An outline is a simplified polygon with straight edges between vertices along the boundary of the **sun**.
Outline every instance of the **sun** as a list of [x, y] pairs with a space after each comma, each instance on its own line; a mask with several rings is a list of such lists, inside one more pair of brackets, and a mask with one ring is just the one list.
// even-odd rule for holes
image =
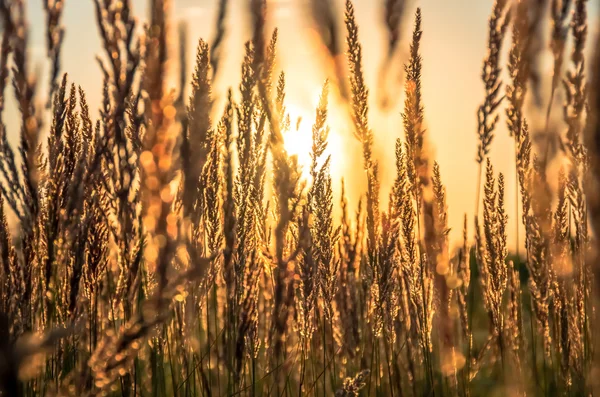
[[290, 118], [290, 130], [284, 134], [284, 146], [289, 155], [292, 155], [297, 157], [299, 165], [303, 166], [303, 172], [308, 172], [308, 167], [310, 167], [310, 155], [312, 148], [312, 121], [309, 112], [297, 106], [289, 104], [287, 108]]
[[[284, 146], [288, 154], [297, 157], [298, 163], [302, 168], [303, 176], [308, 177], [310, 170], [311, 162], [312, 140], [312, 130], [315, 119], [315, 109], [309, 110], [293, 104], [288, 104], [287, 109], [290, 119], [290, 130], [284, 134]], [[330, 119], [329, 122], [330, 130], [328, 138], [328, 146], [321, 160], [331, 156], [330, 165], [330, 172], [334, 178], [341, 176], [341, 168], [343, 161], [342, 141], [340, 136], [337, 132], [337, 129], [332, 124]]]

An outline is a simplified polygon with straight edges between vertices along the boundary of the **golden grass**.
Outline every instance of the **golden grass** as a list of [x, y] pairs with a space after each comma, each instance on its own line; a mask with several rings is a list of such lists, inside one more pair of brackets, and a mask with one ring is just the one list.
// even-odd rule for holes
[[[220, 0], [213, 45], [199, 41], [189, 100], [166, 91], [165, 80], [169, 40], [169, 0], [152, 0], [150, 24], [145, 32], [132, 15], [129, 1], [94, 0], [104, 56], [99, 61], [105, 83], [98, 120], [93, 119], [83, 90], [59, 78], [63, 1], [45, 1], [48, 53], [52, 68], [47, 94], [53, 98], [47, 109], [36, 105], [39, 86], [28, 74], [27, 29], [23, 0], [0, 0], [3, 31], [0, 61], [0, 396], [75, 395], [147, 396], [330, 395], [340, 396], [509, 395], [592, 395], [598, 388], [595, 352], [598, 267], [598, 160], [597, 86], [586, 81], [587, 1], [551, 0], [553, 75], [544, 113], [546, 141], [535, 145], [524, 105], [527, 95], [540, 93], [536, 67], [539, 6], [530, 1], [495, 0], [489, 22], [489, 40], [481, 75], [486, 94], [477, 112], [478, 145], [473, 166], [479, 169], [474, 220], [465, 215], [461, 247], [450, 247], [444, 172], [426, 148], [425, 112], [421, 81], [422, 13], [417, 9], [404, 74], [403, 132], [395, 144], [396, 173], [386, 209], [380, 203], [379, 162], [372, 147], [379, 136], [369, 122], [370, 95], [364, 72], [363, 50], [352, 1], [345, 1], [347, 77], [338, 63], [323, 88], [315, 111], [307, 174], [285, 147], [285, 136], [293, 129], [286, 103], [286, 74], [276, 74], [277, 31], [267, 37], [265, 1], [250, 0], [252, 38], [246, 45], [238, 94], [230, 89], [223, 109], [215, 109], [212, 83], [219, 68], [229, 1]], [[362, 149], [364, 198], [355, 210], [349, 207], [343, 180], [340, 201], [336, 203], [328, 153], [330, 99], [337, 91], [346, 103], [353, 132]], [[514, 141], [516, 198], [505, 197], [505, 175], [495, 172], [489, 156], [502, 110]], [[336, 13], [332, 3], [312, 1], [310, 14], [332, 61], [339, 60]], [[407, 3], [388, 0], [382, 8], [389, 37], [383, 67], [392, 67]], [[8, 143], [2, 115], [9, 80], [14, 86], [22, 124], [17, 155]], [[508, 252], [508, 216], [522, 220], [526, 253]], [[556, 93], [563, 92], [564, 132], [551, 136], [551, 114]], [[564, 159], [557, 189], [551, 189], [550, 155]], [[506, 214], [506, 201], [516, 200], [516, 214]], [[502, 48], [512, 38], [506, 66], [502, 59]], [[553, 139], [560, 143], [557, 154], [549, 151]], [[51, 113], [52, 123], [44, 126], [44, 112]], [[8, 210], [17, 216], [9, 227]]]

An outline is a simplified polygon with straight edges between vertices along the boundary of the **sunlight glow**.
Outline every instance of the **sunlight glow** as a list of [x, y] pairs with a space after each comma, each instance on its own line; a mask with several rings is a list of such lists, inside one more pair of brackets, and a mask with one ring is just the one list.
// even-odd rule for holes
[[[287, 109], [290, 116], [290, 130], [284, 134], [284, 145], [289, 155], [295, 155], [298, 159], [298, 163], [302, 168], [304, 177], [308, 177], [310, 171], [312, 144], [312, 130], [315, 119], [315, 110], [309, 111], [293, 104], [288, 104]], [[342, 140], [335, 127], [329, 122], [331, 129], [329, 133], [327, 149], [321, 159], [319, 166], [329, 156], [331, 156], [330, 171], [334, 179], [341, 177], [341, 170], [339, 166], [342, 162]]]
[[284, 134], [284, 146], [289, 155], [296, 155], [298, 158], [298, 163], [303, 167], [303, 171], [306, 175], [309, 171], [312, 146], [312, 121], [315, 117], [311, 117], [310, 113], [299, 107], [290, 104], [287, 109], [290, 116], [290, 130]]

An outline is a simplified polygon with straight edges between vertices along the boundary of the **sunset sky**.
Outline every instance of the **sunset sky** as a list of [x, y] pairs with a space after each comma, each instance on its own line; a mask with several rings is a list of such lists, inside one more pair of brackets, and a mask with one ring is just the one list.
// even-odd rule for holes
[[[433, 152], [441, 167], [443, 180], [447, 190], [452, 240], [460, 238], [463, 213], [472, 213], [475, 199], [476, 162], [476, 110], [483, 99], [483, 85], [480, 78], [482, 59], [486, 52], [487, 22], [493, 0], [423, 0], [412, 2], [422, 7], [424, 32], [421, 47], [424, 67], [423, 85], [426, 125]], [[286, 72], [288, 84], [288, 106], [293, 118], [303, 117], [301, 132], [308, 136], [321, 85], [327, 76], [310, 41], [311, 35], [302, 0], [269, 0], [269, 27], [277, 26], [280, 32], [279, 67]], [[63, 20], [66, 31], [62, 61], [63, 71], [69, 73], [69, 80], [84, 87], [92, 108], [97, 108], [101, 91], [101, 75], [94, 57], [101, 52], [92, 0], [67, 0]], [[357, 196], [366, 190], [360, 148], [344, 118], [344, 111], [335, 108], [336, 101], [333, 97], [331, 150], [336, 189], [342, 176], [346, 178], [352, 192], [352, 203], [356, 204]], [[360, 39], [364, 48], [364, 63], [372, 98], [376, 95], [377, 77], [385, 44], [381, 7], [383, 1], [355, 0]], [[402, 100], [400, 95], [393, 109], [381, 113], [374, 102], [370, 113], [382, 183], [382, 202], [385, 203], [394, 174], [394, 143], [396, 138], [403, 135], [400, 116]], [[237, 87], [244, 43], [249, 37], [244, 0], [232, 0], [223, 60], [225, 64], [216, 83], [215, 95], [222, 98], [228, 86]], [[171, 17], [175, 49], [177, 21], [187, 21], [189, 28], [189, 69], [191, 73], [197, 41], [201, 37], [211, 42], [218, 0], [176, 0]], [[503, 113], [492, 149], [492, 159], [496, 168], [506, 174], [509, 228], [514, 228], [514, 161], [512, 143], [505, 129]], [[45, 62], [44, 17], [40, 1], [30, 1], [28, 10], [32, 33], [30, 40], [31, 54], [37, 62]], [[401, 55], [407, 51], [414, 8], [410, 8], [401, 45]], [[147, 15], [146, 0], [133, 0], [134, 13], [145, 21]], [[309, 136], [292, 138], [295, 143], [288, 146], [291, 151], [308, 147]], [[13, 117], [6, 115], [9, 130], [14, 138], [18, 130]], [[339, 0], [340, 18], [343, 10], [343, 1]], [[558, 121], [562, 116], [558, 107], [555, 112]], [[590, 16], [596, 16], [595, 10], [590, 9]]]

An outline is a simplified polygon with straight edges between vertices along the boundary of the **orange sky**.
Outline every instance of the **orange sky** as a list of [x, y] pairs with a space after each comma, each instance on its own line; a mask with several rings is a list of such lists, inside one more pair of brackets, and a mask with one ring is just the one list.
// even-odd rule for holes
[[[424, 0], [413, 2], [422, 7], [424, 33], [422, 38], [423, 74], [423, 91], [427, 131], [447, 189], [451, 240], [460, 239], [464, 212], [472, 215], [475, 197], [476, 161], [476, 111], [483, 98], [483, 85], [480, 79], [481, 62], [486, 50], [488, 16], [492, 7], [492, 0]], [[270, 26], [278, 26], [280, 32], [279, 65], [287, 74], [289, 108], [293, 116], [303, 116], [302, 132], [309, 133], [321, 85], [327, 76], [309, 39], [311, 35], [305, 20], [302, 0], [269, 0]], [[92, 108], [97, 108], [101, 92], [101, 76], [95, 58], [100, 51], [92, 0], [67, 0], [63, 21], [66, 28], [62, 65], [72, 81], [85, 89]], [[334, 184], [338, 189], [340, 177], [345, 177], [352, 192], [351, 204], [356, 204], [357, 197], [365, 188], [360, 148], [344, 118], [343, 109], [332, 109], [332, 151]], [[368, 0], [355, 0], [360, 39], [364, 49], [364, 65], [373, 100], [385, 42], [380, 5], [384, 1]], [[375, 149], [379, 160], [382, 185], [382, 202], [386, 202], [389, 187], [394, 177], [394, 143], [396, 138], [403, 135], [400, 116], [402, 101], [400, 96], [395, 108], [382, 113], [373, 102], [370, 117], [375, 136]], [[232, 0], [224, 56], [224, 65], [214, 93], [222, 97], [228, 86], [237, 86], [244, 41], [249, 38], [243, 0]], [[189, 26], [189, 54], [190, 72], [198, 37], [211, 41], [217, 0], [176, 0], [172, 15], [173, 27], [177, 21], [185, 20]], [[505, 119], [502, 115], [490, 155], [496, 168], [505, 173], [509, 230], [515, 230], [514, 156], [512, 142], [505, 130]], [[40, 2], [31, 1], [29, 7], [32, 32], [30, 44], [32, 58], [44, 65], [43, 18]], [[12, 138], [16, 142], [15, 106], [9, 104], [5, 118]], [[146, 14], [145, 0], [133, 0], [134, 12], [143, 20]], [[289, 149], [300, 148], [307, 139], [297, 137]], [[407, 38], [412, 27], [411, 17], [402, 37]], [[401, 43], [402, 52], [406, 52], [408, 45], [406, 40]], [[554, 111], [560, 121], [561, 109]], [[338, 0], [342, 11], [343, 0]]]

